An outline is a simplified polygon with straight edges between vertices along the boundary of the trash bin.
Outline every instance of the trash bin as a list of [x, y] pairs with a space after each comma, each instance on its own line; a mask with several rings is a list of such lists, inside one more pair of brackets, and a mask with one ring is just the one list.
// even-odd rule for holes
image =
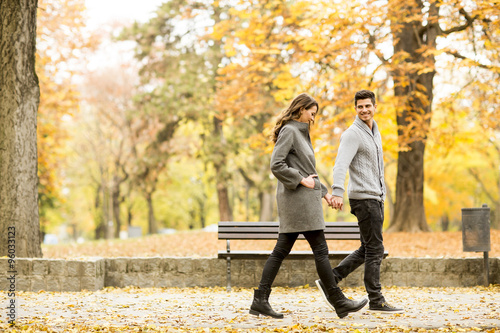
[[490, 208], [484, 203], [481, 208], [462, 208], [462, 228], [463, 250], [465, 252], [484, 252], [484, 266], [485, 270], [484, 274], [485, 280], [485, 285], [489, 286], [489, 264], [488, 253], [491, 249], [490, 238]]
[[462, 225], [463, 247], [463, 252], [488, 252], [491, 250], [490, 239], [490, 208], [484, 203], [482, 208], [462, 208]]

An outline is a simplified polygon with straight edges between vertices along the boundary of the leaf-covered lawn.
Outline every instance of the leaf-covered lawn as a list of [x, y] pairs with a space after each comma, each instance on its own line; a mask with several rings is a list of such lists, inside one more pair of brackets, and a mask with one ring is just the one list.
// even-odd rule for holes
[[[42, 247], [44, 258], [59, 258], [102, 257], [150, 257], [154, 256], [177, 257], [216, 257], [217, 251], [226, 249], [226, 241], [218, 240], [216, 232], [188, 231], [166, 235], [157, 235], [125, 240], [104, 240], [88, 242], [81, 244], [70, 244], [46, 245]], [[462, 232], [433, 232], [429, 233], [384, 233], [384, 246], [391, 257], [451, 257], [455, 258], [472, 257], [482, 257], [482, 253], [463, 252], [462, 237]], [[231, 248], [236, 250], [269, 249], [273, 248], [275, 241], [231, 241]], [[359, 245], [359, 241], [328, 241], [330, 250], [355, 250]], [[500, 230], [491, 230], [491, 248], [490, 257], [500, 257]], [[293, 250], [306, 250], [310, 248], [306, 241], [297, 241]]]

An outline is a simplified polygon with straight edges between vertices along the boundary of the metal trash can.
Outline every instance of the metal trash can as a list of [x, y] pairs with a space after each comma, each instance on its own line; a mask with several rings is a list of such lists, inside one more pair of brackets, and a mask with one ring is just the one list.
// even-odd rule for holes
[[490, 208], [484, 203], [482, 208], [462, 208], [462, 225], [463, 247], [463, 252], [488, 252], [491, 250], [490, 239]]
[[485, 285], [489, 286], [489, 266], [488, 253], [491, 249], [490, 238], [490, 208], [484, 203], [481, 208], [462, 208], [462, 228], [463, 250], [465, 252], [484, 252], [485, 281]]

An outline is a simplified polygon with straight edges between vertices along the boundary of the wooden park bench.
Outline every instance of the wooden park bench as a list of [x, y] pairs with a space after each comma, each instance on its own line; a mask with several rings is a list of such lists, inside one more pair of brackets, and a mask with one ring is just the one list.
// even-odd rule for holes
[[[226, 251], [218, 251], [218, 259], [227, 259], [227, 291], [231, 291], [231, 260], [242, 259], [267, 259], [272, 251], [256, 250], [235, 251], [230, 249], [230, 240], [276, 240], [278, 237], [279, 222], [218, 222], [218, 239], [225, 239], [227, 244]], [[360, 232], [357, 222], [326, 222], [325, 237], [328, 240], [360, 240]], [[314, 254], [310, 251], [291, 251], [286, 259], [314, 259]], [[330, 259], [343, 259], [349, 255], [352, 251], [335, 251], [331, 250], [329, 254]], [[301, 234], [298, 239], [305, 239]], [[389, 254], [385, 250], [384, 257]]]

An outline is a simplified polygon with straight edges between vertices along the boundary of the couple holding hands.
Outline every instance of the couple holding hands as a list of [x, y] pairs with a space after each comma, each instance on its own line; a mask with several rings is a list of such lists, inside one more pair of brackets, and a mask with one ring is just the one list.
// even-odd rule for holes
[[[384, 313], [398, 313], [404, 311], [387, 303], [381, 292], [380, 275], [380, 267], [384, 252], [382, 232], [385, 194], [383, 155], [381, 137], [377, 124], [373, 119], [376, 109], [375, 95], [372, 91], [362, 90], [355, 94], [354, 102], [357, 115], [352, 125], [342, 134], [333, 172], [332, 194], [328, 193], [327, 187], [320, 182], [316, 173], [314, 150], [309, 135], [309, 129], [319, 109], [319, 105], [312, 97], [305, 93], [298, 95], [278, 117], [271, 137], [275, 144], [271, 158], [271, 171], [278, 180], [277, 193], [277, 201], [279, 220], [279, 234], [277, 242], [264, 267], [258, 289], [254, 290], [254, 296], [249, 314], [283, 318], [283, 314], [275, 312], [269, 304], [269, 298], [272, 284], [283, 261], [290, 252], [299, 234], [303, 234], [312, 249], [319, 278], [316, 283], [327, 304], [342, 318], [361, 309], [369, 302], [369, 310]], [[350, 175], [348, 193], [351, 211], [357, 218], [360, 231], [361, 246], [332, 269], [328, 255], [328, 247], [324, 234], [325, 225], [323, 214], [322, 197], [333, 209], [342, 209], [345, 178], [348, 168]], [[354, 300], [348, 299], [337, 284], [364, 263], [364, 282], [369, 299]]]

